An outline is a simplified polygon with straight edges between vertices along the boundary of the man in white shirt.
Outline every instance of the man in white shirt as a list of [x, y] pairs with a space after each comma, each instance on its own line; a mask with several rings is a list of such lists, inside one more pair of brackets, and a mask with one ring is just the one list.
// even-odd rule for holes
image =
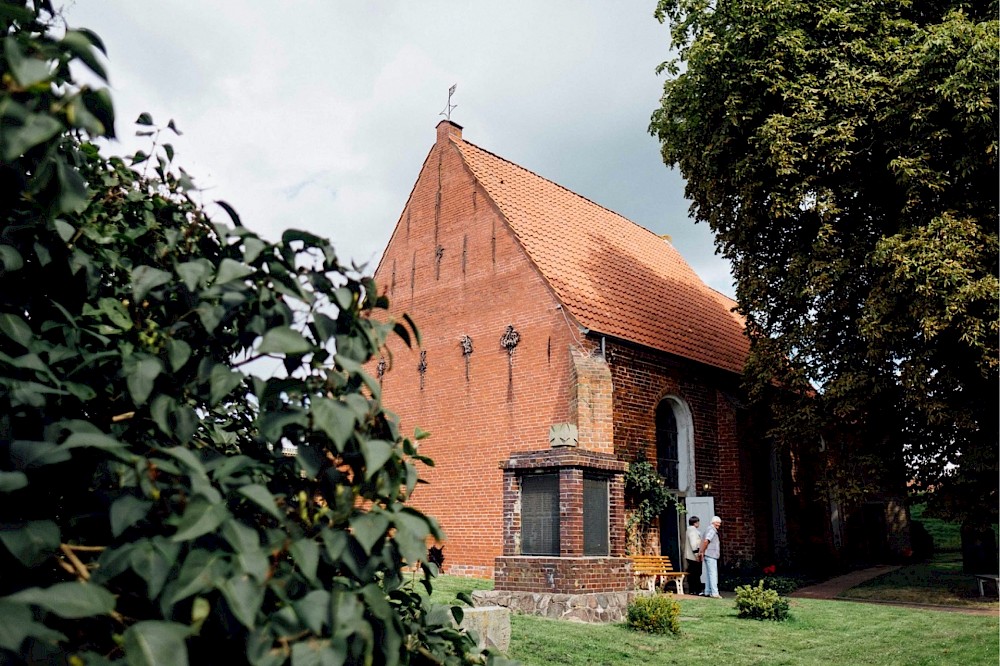
[[711, 525], [705, 534], [699, 552], [699, 557], [705, 566], [706, 576], [706, 587], [704, 595], [714, 598], [721, 598], [718, 588], [718, 560], [721, 554], [720, 538], [717, 530], [721, 525], [721, 517], [713, 516], [711, 520]]

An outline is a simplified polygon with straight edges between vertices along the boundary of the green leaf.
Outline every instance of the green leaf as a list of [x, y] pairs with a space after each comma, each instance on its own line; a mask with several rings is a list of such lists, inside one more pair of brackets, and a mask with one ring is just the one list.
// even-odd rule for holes
[[125, 655], [128, 666], [188, 666], [187, 646], [185, 640], [190, 633], [190, 628], [179, 623], [160, 621], [141, 621], [128, 628], [123, 634]]
[[136, 354], [125, 359], [124, 368], [126, 375], [126, 381], [131, 397], [137, 406], [143, 405], [147, 400], [153, 389], [156, 377], [160, 375], [163, 370], [163, 363], [158, 358], [144, 354]]
[[319, 560], [319, 546], [314, 540], [307, 538], [302, 538], [293, 542], [289, 550], [299, 568], [307, 580], [311, 583], [315, 583]]
[[86, 182], [77, 169], [65, 162], [61, 157], [56, 157], [55, 161], [56, 173], [59, 186], [55, 209], [57, 213], [81, 213], [86, 206], [88, 195]]
[[370, 480], [392, 456], [393, 450], [392, 445], [388, 442], [377, 440], [368, 440], [360, 442], [360, 449], [365, 461], [365, 479]]
[[23, 472], [17, 471], [12, 472], [0, 471], [0, 492], [12, 492], [28, 486], [28, 481], [27, 477]]
[[183, 564], [175, 582], [171, 584], [168, 602], [174, 603], [216, 587], [221, 584], [229, 568], [226, 559], [226, 555], [221, 551], [212, 552], [202, 549], [197, 549], [190, 552]]
[[245, 497], [253, 502], [279, 520], [283, 519], [283, 515], [278, 507], [275, 499], [271, 492], [263, 485], [255, 484], [239, 487], [238, 492]]
[[214, 406], [231, 393], [236, 388], [241, 385], [244, 377], [241, 373], [230, 370], [229, 367], [223, 364], [214, 365], [210, 374], [210, 405]]
[[21, 126], [13, 126], [5, 130], [3, 137], [2, 156], [8, 162], [13, 161], [36, 146], [50, 140], [63, 130], [63, 125], [51, 116], [39, 114], [28, 114]]
[[408, 508], [392, 515], [392, 521], [396, 528], [396, 532], [393, 538], [397, 543], [401, 554], [408, 563], [413, 564], [426, 558], [426, 539], [431, 531], [427, 519], [421, 514]]
[[334, 444], [339, 452], [343, 452], [345, 445], [354, 432], [356, 420], [354, 413], [348, 406], [337, 400], [325, 398], [317, 398], [312, 401], [311, 410], [314, 426], [326, 434]]
[[4, 40], [4, 53], [12, 75], [22, 88], [29, 88], [50, 78], [54, 71], [52, 62], [35, 57], [26, 55], [14, 37], [8, 37]]
[[381, 512], [368, 511], [354, 516], [350, 519], [350, 527], [352, 533], [364, 550], [365, 554], [370, 554], [374, 546], [388, 531], [390, 524], [389, 518]]
[[115, 597], [106, 589], [98, 585], [85, 582], [63, 582], [45, 588], [31, 587], [6, 598], [8, 599], [38, 606], [63, 618], [76, 619], [111, 613], [115, 607]]
[[148, 112], [142, 112], [138, 117], [135, 122], [137, 125], [152, 126], [153, 124], [153, 120], [151, 116]]
[[235, 520], [230, 520], [225, 522], [222, 528], [222, 532], [227, 541], [231, 544], [236, 554], [236, 560], [237, 570], [250, 575], [262, 583], [267, 580], [270, 568], [270, 562], [267, 552], [261, 547], [259, 535], [256, 530]]
[[251, 263], [257, 259], [263, 250], [267, 247], [266, 243], [258, 238], [250, 237], [244, 239], [244, 262]]
[[195, 309], [203, 326], [208, 333], [212, 333], [222, 321], [226, 313], [225, 307], [218, 305], [212, 305], [208, 303], [203, 303]]
[[331, 612], [330, 603], [331, 597], [329, 592], [325, 590], [314, 590], [293, 603], [293, 607], [305, 626], [318, 635], [322, 634], [323, 627], [329, 625]]
[[175, 268], [176, 272], [182, 279], [189, 291], [196, 292], [212, 272], [212, 266], [206, 259], [200, 259], [179, 264]]
[[63, 447], [50, 442], [38, 441], [16, 440], [10, 444], [10, 457], [17, 467], [24, 469], [60, 463], [71, 459], [71, 453]]
[[354, 294], [348, 287], [339, 287], [333, 294], [334, 299], [341, 310], [350, 311], [354, 303]]
[[60, 531], [55, 522], [47, 520], [29, 522], [19, 527], [6, 527], [0, 528], [0, 540], [10, 553], [23, 564], [28, 567], [34, 567], [43, 562], [58, 549], [60, 542]]
[[53, 224], [60, 238], [66, 242], [70, 242], [76, 233], [76, 229], [66, 221], [61, 219], [55, 219]]
[[293, 644], [291, 666], [343, 666], [347, 657], [346, 641], [342, 639], [338, 641], [323, 642], [317, 641], [301, 641]]
[[302, 354], [307, 353], [313, 349], [312, 345], [297, 331], [288, 326], [279, 326], [266, 332], [258, 349], [258, 353], [265, 354], [271, 353], [282, 354]]
[[220, 285], [249, 276], [255, 272], [253, 268], [232, 259], [226, 258], [220, 264], [218, 272], [216, 276], [215, 284]]
[[169, 283], [172, 279], [172, 274], [168, 272], [146, 265], [140, 265], [133, 269], [131, 273], [132, 296], [137, 304], [142, 302], [150, 291], [155, 288]]
[[112, 298], [103, 298], [98, 301], [98, 308], [114, 325], [123, 330], [129, 330], [133, 327], [133, 323], [128, 311], [120, 300]]
[[66, 439], [63, 445], [64, 449], [69, 450], [80, 448], [94, 448], [106, 451], [113, 451], [125, 449], [126, 445], [121, 441], [99, 432], [75, 432]]
[[225, 505], [212, 503], [199, 495], [191, 501], [186, 508], [179, 522], [177, 532], [171, 537], [172, 541], [179, 542], [193, 540], [203, 535], [216, 530], [225, 519], [229, 517], [229, 513]]
[[24, 262], [20, 253], [12, 246], [4, 244], [0, 244], [0, 268], [4, 271], [16, 271], [23, 267]]
[[242, 575], [227, 579], [220, 588], [230, 609], [239, 622], [249, 629], [254, 629], [256, 624], [256, 616], [263, 602], [265, 590], [264, 586], [247, 576]]
[[236, 227], [241, 227], [242, 223], [236, 210], [229, 204], [225, 201], [221, 200], [216, 200], [215, 203], [224, 209]]
[[177, 339], [169, 339], [166, 345], [167, 357], [170, 365], [171, 371], [176, 372], [182, 368], [186, 364], [190, 357], [192, 352], [191, 346], [185, 341]]
[[0, 331], [6, 336], [23, 347], [27, 348], [33, 337], [32, 330], [28, 325], [20, 316], [8, 313], [0, 314]]
[[146, 582], [148, 598], [154, 599], [160, 594], [177, 560], [180, 550], [180, 544], [174, 543], [162, 537], [157, 536], [152, 539], [145, 539], [136, 543], [135, 547], [128, 552], [128, 565]]
[[67, 30], [61, 44], [66, 47], [89, 68], [93, 72], [103, 80], [107, 81], [107, 75], [105, 70], [99, 61], [91, 48], [92, 44], [90, 36], [84, 32], [75, 30]]
[[152, 502], [140, 499], [131, 495], [125, 495], [116, 500], [110, 507], [110, 520], [112, 535], [117, 538], [127, 529], [139, 521], [145, 518], [152, 506]]
[[33, 637], [49, 643], [66, 640], [65, 636], [34, 620], [34, 616], [29, 606], [25, 604], [12, 601], [7, 598], [0, 598], [0, 643], [0, 649], [5, 649], [16, 653], [20, 651], [20, 647], [26, 638]]

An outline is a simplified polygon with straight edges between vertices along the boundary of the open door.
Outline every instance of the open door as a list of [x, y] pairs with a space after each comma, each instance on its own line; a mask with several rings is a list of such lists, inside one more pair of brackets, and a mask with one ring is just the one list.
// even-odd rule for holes
[[714, 497], [710, 496], [701, 496], [697, 497], [685, 497], [685, 504], [686, 513], [684, 521], [686, 526], [688, 519], [693, 515], [700, 517], [700, 530], [703, 535], [710, 525], [711, 518], [715, 515], [714, 504]]

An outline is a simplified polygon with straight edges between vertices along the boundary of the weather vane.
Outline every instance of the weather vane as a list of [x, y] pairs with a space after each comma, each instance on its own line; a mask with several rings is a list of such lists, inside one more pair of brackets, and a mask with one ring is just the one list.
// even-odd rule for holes
[[450, 121], [450, 114], [453, 109], [457, 108], [457, 104], [451, 104], [452, 97], [456, 90], [458, 84], [454, 84], [449, 88], [448, 93], [448, 101], [445, 108], [439, 115], [442, 115], [446, 117], [446, 119]]

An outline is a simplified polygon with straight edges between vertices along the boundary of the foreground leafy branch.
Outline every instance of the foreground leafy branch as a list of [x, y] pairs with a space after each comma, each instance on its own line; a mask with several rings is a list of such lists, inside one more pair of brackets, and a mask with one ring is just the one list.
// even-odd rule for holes
[[[363, 368], [393, 332], [416, 340], [416, 330], [371, 314], [387, 306], [372, 280], [341, 264], [329, 242], [306, 232], [288, 231], [274, 244], [245, 229], [231, 206], [218, 202], [231, 222], [221, 223], [193, 201], [191, 179], [173, 165], [174, 150], [160, 139], [176, 129], [172, 122], [157, 131], [154, 149], [126, 160], [104, 156], [92, 140], [113, 136], [114, 115], [109, 93], [76, 83], [69, 66], [76, 61], [103, 78], [102, 43], [92, 32], [56, 30], [48, 2], [2, 4], [3, 47], [0, 59], [0, 193], [0, 520], [0, 661], [18, 663], [63, 654], [74, 664], [175, 664], [194, 663], [307, 664], [485, 663], [493, 657], [477, 654], [472, 638], [453, 626], [462, 610], [429, 605], [432, 565], [423, 564], [427, 540], [442, 537], [435, 520], [404, 504], [418, 481], [416, 464], [429, 463], [381, 405], [379, 385]], [[281, 360], [282, 377], [260, 378], [250, 372], [264, 356]], [[145, 113], [139, 124], [155, 127]]]

